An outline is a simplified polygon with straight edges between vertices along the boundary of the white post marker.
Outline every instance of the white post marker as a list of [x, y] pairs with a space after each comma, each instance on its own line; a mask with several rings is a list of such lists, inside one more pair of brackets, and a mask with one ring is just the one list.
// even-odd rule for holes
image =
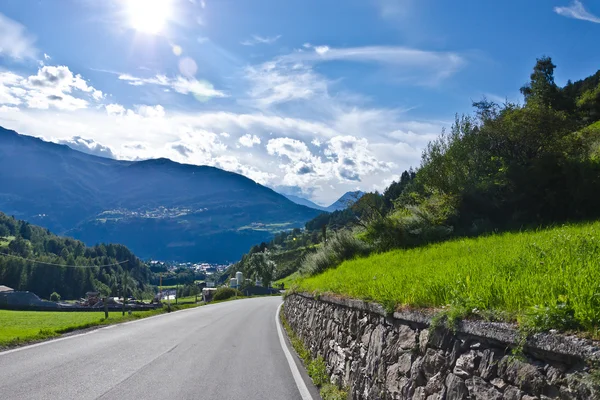
[[279, 339], [283, 350], [291, 370], [292, 374], [301, 396], [303, 400], [314, 400], [311, 395], [292, 356], [288, 348], [284, 338], [279, 317], [281, 308], [283, 303], [279, 305], [276, 313], [275, 318]]

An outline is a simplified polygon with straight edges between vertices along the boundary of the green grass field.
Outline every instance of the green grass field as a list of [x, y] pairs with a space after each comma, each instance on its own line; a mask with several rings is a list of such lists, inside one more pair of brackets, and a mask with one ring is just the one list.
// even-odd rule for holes
[[9, 243], [16, 238], [13, 236], [9, 236], [7, 237], [0, 237], [0, 248], [4, 248], [8, 247]]
[[575, 329], [591, 332], [596, 336], [600, 325], [600, 222], [521, 233], [509, 233], [470, 239], [456, 240], [410, 250], [398, 250], [344, 262], [336, 268], [315, 276], [296, 280], [297, 290], [327, 292], [379, 302], [389, 309], [404, 306], [439, 308], [447, 306], [461, 309], [465, 314], [496, 315], [501, 319], [531, 321], [542, 328]]
[[121, 316], [121, 312], [109, 312], [109, 318], [105, 320], [103, 312], [45, 312], [0, 310], [0, 346], [10, 346], [17, 345], [58, 336], [64, 333], [95, 326], [106, 325], [133, 320], [164, 313], [163, 309], [149, 311], [135, 312], [130, 315]]
[[295, 272], [290, 275], [286, 277], [273, 282], [273, 287], [278, 287], [282, 282], [284, 285], [285, 289], [289, 289], [293, 284], [296, 281], [300, 278], [300, 276], [299, 272]]

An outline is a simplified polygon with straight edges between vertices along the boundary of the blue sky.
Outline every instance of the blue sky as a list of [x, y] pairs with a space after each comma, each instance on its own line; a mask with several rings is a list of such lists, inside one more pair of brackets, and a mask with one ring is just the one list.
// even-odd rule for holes
[[600, 54], [596, 51], [600, 33], [600, 4], [589, 0], [506, 0], [498, 2], [475, 0], [448, 1], [420, 0], [273, 1], [261, 0], [37, 0], [3, 0], [0, 4], [0, 125], [98, 155], [130, 160], [163, 157], [186, 163], [212, 165], [239, 173], [281, 191], [310, 198], [326, 205], [348, 190], [381, 190], [410, 166], [418, 166], [422, 148], [452, 122], [455, 113], [469, 112], [471, 101], [486, 96], [491, 99], [521, 101], [518, 89], [526, 82], [537, 57], [549, 54], [557, 65], [557, 83], [584, 78], [600, 69]]

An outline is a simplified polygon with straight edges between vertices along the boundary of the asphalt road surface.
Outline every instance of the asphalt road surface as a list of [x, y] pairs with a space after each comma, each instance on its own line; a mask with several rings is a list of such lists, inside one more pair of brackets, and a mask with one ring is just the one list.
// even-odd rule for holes
[[[0, 399], [159, 399], [163, 400], [190, 399], [248, 400], [279, 399], [303, 400], [319, 398], [301, 366], [294, 374], [294, 365], [298, 364], [297, 357], [293, 355], [295, 362], [290, 362], [289, 350], [282, 347], [275, 316], [281, 300], [278, 296], [234, 301], [185, 310], [91, 331], [87, 333], [0, 353]], [[304, 390], [299, 380], [305, 383]], [[306, 388], [312, 396], [307, 396]]]

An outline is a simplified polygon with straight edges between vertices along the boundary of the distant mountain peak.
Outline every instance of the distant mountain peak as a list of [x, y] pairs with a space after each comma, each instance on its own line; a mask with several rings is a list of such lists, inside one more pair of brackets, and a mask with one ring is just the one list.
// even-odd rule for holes
[[324, 211], [328, 210], [326, 208], [326, 207], [321, 206], [305, 198], [299, 196], [284, 194], [282, 195], [284, 196], [293, 202], [297, 204], [305, 206], [314, 209]]
[[343, 195], [335, 202], [328, 207], [325, 208], [325, 210], [331, 212], [345, 209], [351, 206], [355, 202], [361, 198], [365, 193], [365, 192], [358, 190], [356, 191], [351, 191], [347, 192]]

